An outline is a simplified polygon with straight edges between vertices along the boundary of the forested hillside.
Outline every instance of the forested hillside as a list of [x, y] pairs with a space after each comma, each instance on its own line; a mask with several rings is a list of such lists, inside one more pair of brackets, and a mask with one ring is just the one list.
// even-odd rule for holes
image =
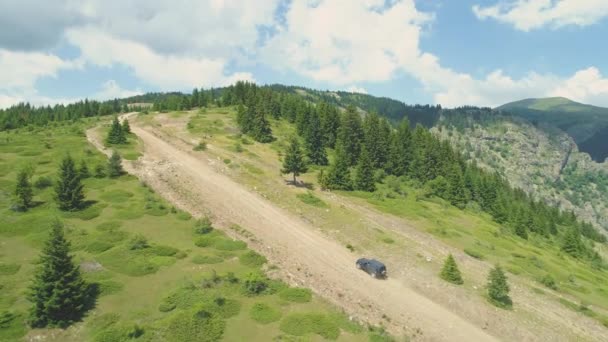
[[533, 125], [522, 119], [502, 115], [498, 112], [487, 109], [473, 108], [460, 108], [453, 110], [445, 111], [439, 124], [433, 131], [439, 136], [461, 150], [468, 159], [488, 170], [494, 170], [510, 180], [512, 184], [530, 193], [536, 198], [558, 206], [563, 210], [571, 210], [585, 220], [608, 230], [608, 166], [594, 162], [587, 153], [580, 152], [572, 138], [557, 128], [545, 124]]

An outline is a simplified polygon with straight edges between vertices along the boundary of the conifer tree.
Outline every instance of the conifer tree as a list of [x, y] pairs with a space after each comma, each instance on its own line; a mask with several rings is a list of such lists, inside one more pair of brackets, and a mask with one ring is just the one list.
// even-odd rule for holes
[[15, 191], [16, 198], [17, 200], [17, 204], [20, 210], [27, 210], [31, 206], [33, 197], [33, 193], [32, 186], [29, 179], [29, 176], [26, 170], [20, 170], [17, 175], [17, 181]]
[[87, 285], [82, 278], [78, 266], [74, 264], [70, 251], [70, 245], [64, 235], [62, 223], [57, 221], [52, 224], [50, 236], [43, 249], [40, 260], [40, 265], [35, 274], [28, 296], [33, 305], [30, 311], [30, 326], [35, 327], [66, 327], [74, 322], [79, 320], [86, 309], [89, 293]]
[[453, 258], [452, 254], [449, 254], [445, 261], [442, 269], [440, 275], [441, 278], [451, 283], [459, 285], [463, 284], [463, 280], [460, 272], [454, 258]]
[[362, 146], [360, 154], [355, 176], [354, 184], [354, 188], [357, 190], [372, 192], [375, 190], [375, 186], [373, 170], [372, 162], [366, 147]]
[[81, 179], [85, 179], [90, 177], [91, 175], [87, 164], [85, 160], [82, 160], [80, 164], [80, 166], [78, 172]]
[[327, 154], [325, 148], [323, 144], [323, 136], [320, 123], [319, 115], [317, 111], [313, 109], [309, 117], [309, 124], [306, 131], [304, 135], [305, 141], [305, 145], [307, 153], [308, 158], [311, 163], [317, 165], [327, 165], [328, 161], [327, 158]]
[[64, 211], [73, 211], [82, 208], [84, 201], [84, 197], [83, 186], [81, 182], [80, 176], [75, 167], [74, 161], [68, 154], [60, 164], [58, 181], [55, 188], [56, 195], [55, 196], [57, 202], [60, 209]]
[[561, 250], [573, 257], [578, 258], [582, 256], [584, 250], [584, 246], [581, 240], [580, 232], [574, 227], [571, 227], [566, 230], [561, 245]]
[[117, 117], [114, 117], [114, 119], [111, 125], [110, 130], [106, 139], [107, 144], [125, 144], [127, 141], [121, 125]]
[[338, 130], [337, 143], [343, 148], [344, 156], [347, 162], [347, 166], [352, 166], [356, 164], [358, 160], [360, 150], [360, 146], [363, 140], [363, 133], [361, 119], [355, 108], [353, 106], [349, 106], [346, 111], [342, 116], [340, 126]]
[[291, 136], [290, 144], [285, 154], [283, 162], [283, 167], [281, 171], [284, 174], [293, 173], [293, 180], [294, 186], [296, 183], [296, 177], [303, 173], [307, 172], [307, 167], [302, 151], [301, 151], [299, 142], [297, 137]]
[[449, 197], [448, 199], [452, 205], [462, 209], [466, 206], [467, 200], [466, 186], [465, 185], [463, 174], [458, 164], [454, 164], [450, 167], [450, 171], [447, 179], [449, 183]]
[[337, 137], [337, 133], [340, 125], [340, 118], [338, 109], [324, 102], [318, 105], [321, 124], [322, 130], [324, 138], [324, 146], [334, 149]]
[[349, 158], [346, 153], [344, 148], [339, 142], [336, 148], [335, 159], [334, 163], [330, 167], [326, 179], [327, 188], [334, 190], [352, 190], [352, 182], [350, 174], [349, 165]]
[[508, 294], [510, 290], [508, 285], [506, 276], [502, 269], [499, 265], [496, 265], [495, 268], [490, 271], [488, 278], [487, 288], [490, 301], [495, 305], [501, 307], [510, 307], [512, 303], [511, 299]]
[[386, 167], [386, 171], [390, 174], [397, 176], [405, 175], [409, 168], [412, 158], [411, 135], [408, 118], [404, 118], [398, 127], [396, 132], [391, 133], [389, 140], [389, 153]]
[[112, 155], [111, 156], [108, 161], [107, 168], [107, 173], [109, 177], [113, 178], [121, 176], [124, 172], [122, 165], [122, 160], [120, 156], [117, 151], [113, 151]]
[[264, 143], [272, 142], [274, 139], [270, 125], [265, 116], [263, 112], [258, 112], [255, 116], [252, 123], [252, 128], [249, 133], [253, 138], [255, 140], [259, 142]]
[[128, 119], [125, 118], [122, 123], [122, 125], [121, 127], [123, 135], [130, 134], [131, 132], [130, 124], [129, 123]]
[[528, 235], [527, 230], [528, 230], [527, 223], [527, 219], [525, 209], [524, 209], [520, 207], [516, 212], [513, 224], [514, 224], [514, 230], [515, 234], [524, 239], [528, 239]]

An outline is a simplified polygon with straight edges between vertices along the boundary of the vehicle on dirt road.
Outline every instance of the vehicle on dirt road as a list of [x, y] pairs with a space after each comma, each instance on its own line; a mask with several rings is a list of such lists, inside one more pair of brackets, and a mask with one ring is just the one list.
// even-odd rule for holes
[[372, 259], [361, 258], [356, 261], [356, 267], [364, 271], [370, 275], [375, 278], [387, 278], [387, 271], [386, 267], [382, 262]]

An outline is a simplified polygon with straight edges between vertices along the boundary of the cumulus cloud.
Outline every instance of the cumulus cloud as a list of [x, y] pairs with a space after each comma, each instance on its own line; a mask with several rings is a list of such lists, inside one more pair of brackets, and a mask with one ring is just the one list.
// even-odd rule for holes
[[200, 58], [159, 54], [141, 43], [113, 37], [102, 31], [92, 28], [70, 29], [67, 34], [67, 39], [74, 45], [79, 47], [81, 51], [81, 58], [84, 62], [104, 67], [110, 67], [116, 64], [125, 65], [132, 69], [135, 74], [139, 79], [159, 87], [164, 90], [182, 89], [203, 86], [220, 86], [229, 84], [239, 79], [248, 80], [253, 80], [253, 76], [249, 73], [238, 73], [225, 75], [224, 71], [227, 62], [219, 58]]
[[364, 81], [380, 82], [391, 79], [397, 70], [417, 58], [421, 25], [430, 20], [431, 15], [417, 11], [412, 0], [401, 1], [380, 11], [376, 10], [383, 5], [385, 1], [362, 1], [342, 0], [315, 2], [294, 0], [285, 15], [285, 25], [278, 25], [276, 34], [267, 41], [262, 51], [262, 58], [264, 62], [275, 67], [294, 70], [317, 81], [324, 81], [342, 85]]
[[0, 13], [0, 46], [6, 49], [21, 51], [31, 51], [54, 47], [62, 37], [65, 29], [71, 26], [83, 23], [86, 20], [77, 1], [69, 0], [40, 1], [34, 0], [21, 0], [19, 1], [2, 1]]
[[352, 85], [345, 90], [352, 93], [357, 93], [366, 94], [368, 93], [366, 89], [365, 88], [354, 85]]
[[144, 93], [141, 89], [132, 90], [124, 89], [114, 80], [108, 80], [102, 84], [101, 89], [99, 92], [95, 94], [92, 98], [100, 100], [105, 100], [119, 98], [124, 98], [142, 94]]
[[528, 31], [548, 26], [552, 28], [558, 28], [569, 25], [582, 26], [592, 25], [608, 15], [608, 1], [602, 0], [517, 0], [515, 1], [500, 1], [494, 5], [485, 7], [477, 5], [474, 5], [472, 9], [477, 18], [484, 20], [489, 18], [497, 20], [501, 22], [513, 25], [517, 30]]

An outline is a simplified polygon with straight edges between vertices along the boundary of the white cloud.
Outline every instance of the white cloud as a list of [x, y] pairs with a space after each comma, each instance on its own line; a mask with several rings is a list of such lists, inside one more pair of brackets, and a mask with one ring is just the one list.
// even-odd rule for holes
[[104, 67], [110, 67], [116, 64], [128, 66], [133, 70], [137, 78], [166, 90], [187, 89], [200, 86], [219, 86], [229, 84], [239, 79], [248, 80], [253, 80], [253, 76], [249, 73], [236, 73], [229, 75], [224, 74], [227, 62], [219, 58], [200, 58], [160, 54], [154, 51], [144, 44], [128, 40], [113, 37], [102, 31], [92, 28], [85, 28], [81, 29], [72, 29], [67, 32], [67, 39], [81, 50], [81, 58], [84, 62]]
[[265, 44], [261, 54], [264, 63], [281, 69], [291, 69], [314, 80], [343, 85], [363, 81], [381, 82], [391, 79], [397, 70], [417, 58], [421, 25], [429, 21], [433, 16], [417, 11], [412, 0], [401, 1], [381, 11], [374, 10], [384, 2], [341, 0], [317, 2], [313, 3], [305, 0], [294, 0], [285, 15], [286, 25], [277, 26], [278, 33]]
[[92, 97], [93, 99], [104, 100], [119, 98], [124, 98], [142, 94], [144, 93], [141, 89], [131, 90], [121, 88], [119, 84], [114, 80], [108, 80], [102, 84], [101, 90]]
[[55, 55], [35, 52], [17, 52], [0, 49], [0, 90], [10, 91], [33, 87], [33, 86], [38, 79], [44, 77], [55, 77], [60, 69], [69, 69], [77, 67], [76, 63], [63, 60]]
[[552, 28], [558, 28], [569, 25], [582, 26], [592, 25], [608, 15], [608, 1], [604, 0], [526, 0], [506, 1], [502, 0], [492, 6], [484, 7], [477, 5], [472, 6], [473, 11], [478, 18], [483, 20], [489, 18], [513, 25], [516, 28], [523, 31], [528, 31], [548, 26]]
[[608, 107], [608, 78], [604, 78], [596, 67], [591, 67], [577, 72], [571, 77], [565, 80], [549, 92], [549, 95], [554, 96], [563, 96], [580, 102], [596, 104]]
[[352, 93], [357, 93], [366, 94], [368, 93], [366, 89], [365, 88], [354, 85], [352, 85], [345, 90]]

